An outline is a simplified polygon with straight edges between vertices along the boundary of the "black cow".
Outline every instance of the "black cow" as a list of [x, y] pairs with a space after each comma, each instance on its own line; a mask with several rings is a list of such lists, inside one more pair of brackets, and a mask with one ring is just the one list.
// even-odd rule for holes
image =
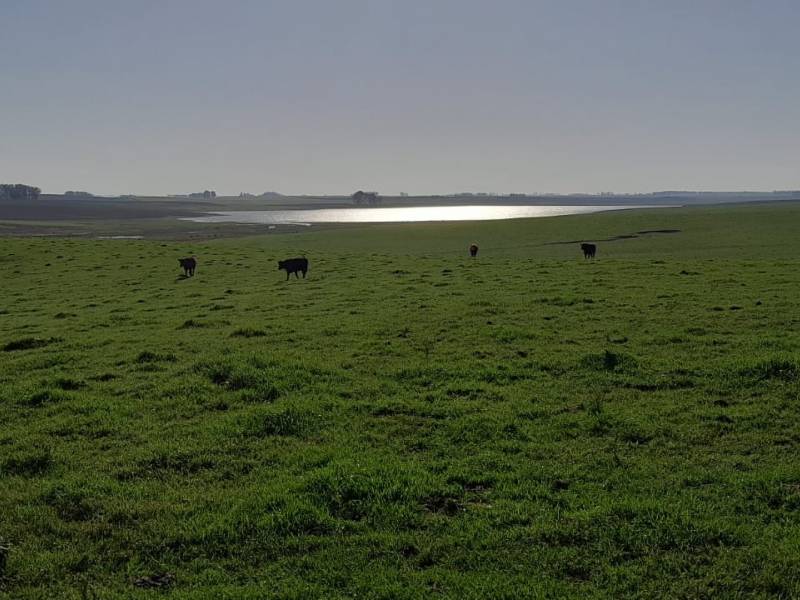
[[194, 275], [197, 262], [196, 258], [193, 256], [191, 257], [177, 259], [182, 269], [183, 268], [185, 277], [193, 276]]
[[478, 251], [479, 247], [475, 244], [471, 244], [469, 247], [470, 256], [473, 257], [477, 256]]
[[585, 259], [595, 258], [596, 250], [596, 244], [582, 243], [581, 246]]
[[281, 261], [278, 261], [278, 270], [285, 270], [287, 274], [287, 281], [291, 273], [295, 274], [296, 278], [299, 278], [298, 272], [302, 272], [305, 279], [308, 268], [308, 262], [307, 258], [304, 257], [300, 258], [294, 258]]

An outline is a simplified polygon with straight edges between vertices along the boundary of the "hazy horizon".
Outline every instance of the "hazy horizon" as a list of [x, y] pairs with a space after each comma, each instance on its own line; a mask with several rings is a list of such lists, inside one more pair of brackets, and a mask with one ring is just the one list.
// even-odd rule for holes
[[[468, 191], [433, 193], [405, 194], [393, 193], [378, 193], [382, 197], [432, 198], [439, 197], [445, 198], [463, 196], [495, 198], [519, 196], [535, 198], [540, 197], [574, 197], [578, 196], [597, 197], [609, 196], [614, 197], [660, 195], [696, 195], [712, 194], [737, 196], [742, 195], [777, 194], [798, 194], [800, 190], [789, 189], [779, 190], [721, 190], [658, 190], [623, 192], [520, 192], [507, 191], [501, 192], [472, 192]], [[188, 198], [192, 194], [202, 193], [202, 190], [195, 190], [191, 192], [138, 194], [134, 193], [122, 194], [109, 194], [95, 193], [88, 189], [78, 190], [52, 191], [42, 190], [42, 194], [58, 196], [63, 195], [67, 192], [86, 192], [95, 197], [101, 198], [106, 197], [111, 198], [127, 196], [141, 198]], [[262, 192], [243, 192], [254, 197], [260, 197], [273, 194], [279, 197], [296, 198], [350, 198], [353, 193], [320, 193], [316, 194], [302, 193], [283, 193], [273, 190], [269, 190]], [[232, 194], [220, 193], [214, 190], [217, 198], [225, 198], [238, 197], [242, 193]], [[26, 182], [9, 182], [14, 184]]]
[[81, 189], [100, 195], [182, 194], [212, 189], [222, 196], [273, 190], [288, 195], [347, 195], [358, 189], [374, 189], [383, 194], [437, 195], [460, 192], [554, 194], [675, 190], [791, 190], [800, 188], [800, 78], [800, 54], [795, 47], [800, 2], [774, 0], [756, 4], [734, 1], [674, 2], [664, 5], [631, 2], [417, 1], [266, 2], [240, 1], [223, 6], [209, 0], [118, 4], [89, 0], [70, 2], [7, 0], [1, 5], [0, 74], [8, 84], [0, 98], [0, 182], [38, 185], [46, 194]]

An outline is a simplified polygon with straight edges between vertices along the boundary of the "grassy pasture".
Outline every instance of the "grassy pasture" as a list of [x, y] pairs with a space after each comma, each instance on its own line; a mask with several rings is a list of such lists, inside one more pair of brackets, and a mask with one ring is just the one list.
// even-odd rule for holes
[[[800, 203], [623, 212], [506, 222], [355, 226], [291, 234], [189, 242], [0, 238], [0, 596], [10, 598], [283, 598], [800, 597], [800, 258], [796, 255]], [[309, 279], [285, 281], [275, 261], [302, 253], [310, 258]], [[598, 260], [583, 261], [575, 241], [634, 236], [598, 243]], [[182, 279], [176, 258], [193, 252], [200, 260], [195, 278]], [[470, 260], [466, 246], [475, 240], [482, 250]]]

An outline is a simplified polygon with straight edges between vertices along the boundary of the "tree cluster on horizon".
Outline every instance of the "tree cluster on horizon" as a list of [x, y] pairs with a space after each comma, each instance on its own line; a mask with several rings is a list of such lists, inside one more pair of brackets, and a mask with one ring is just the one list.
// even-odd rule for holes
[[41, 193], [41, 189], [37, 187], [21, 184], [0, 184], [0, 199], [22, 199], [33, 200], [37, 199]]
[[365, 205], [374, 206], [381, 203], [381, 199], [377, 192], [367, 192], [360, 190], [351, 195], [351, 197], [356, 205]]
[[203, 192], [191, 193], [187, 196], [194, 199], [196, 198], [211, 199], [216, 198], [217, 195], [215, 191], [211, 190], [206, 190]]

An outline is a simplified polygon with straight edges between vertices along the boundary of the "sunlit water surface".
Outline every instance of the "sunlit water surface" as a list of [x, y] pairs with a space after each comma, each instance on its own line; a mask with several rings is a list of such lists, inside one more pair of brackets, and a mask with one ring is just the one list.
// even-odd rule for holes
[[297, 210], [273, 210], [214, 212], [202, 217], [189, 217], [184, 220], [209, 223], [231, 222], [236, 223], [277, 225], [296, 224], [308, 225], [316, 223], [371, 223], [492, 220], [543, 217], [591, 213], [604, 211], [640, 208], [659, 208], [653, 206], [627, 205], [578, 206], [486, 205], [467, 205], [463, 206], [440, 206], [377, 208], [340, 208]]

